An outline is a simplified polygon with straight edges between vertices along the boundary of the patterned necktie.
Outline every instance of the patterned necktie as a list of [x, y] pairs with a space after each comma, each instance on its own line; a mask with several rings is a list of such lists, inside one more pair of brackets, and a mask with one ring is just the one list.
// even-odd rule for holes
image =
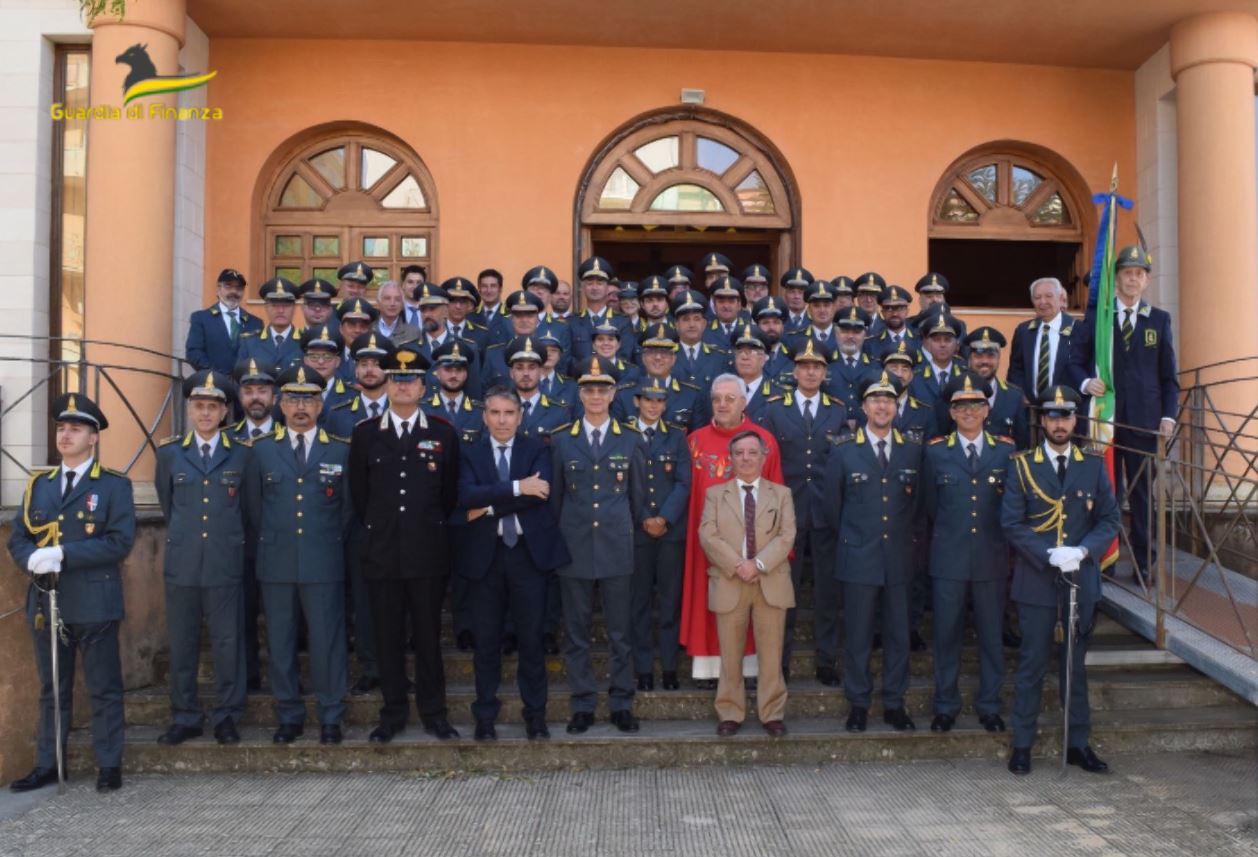
[[968, 464], [971, 474], [975, 471], [978, 461], [978, 456], [974, 443], [967, 443], [967, 456]]
[[[515, 547], [518, 542], [518, 533], [513, 515], [509, 515], [501, 520], [502, 536], [503, 542], [509, 547]], [[510, 474], [507, 453], [508, 447], [504, 445], [498, 446], [499, 455], [497, 466], [499, 478], [504, 481], [510, 481]]]
[[803, 415], [804, 421], [807, 431], [811, 434], [813, 427], [813, 422], [814, 416], [812, 412], [812, 403], [811, 399], [805, 399], [803, 403]]
[[879, 463], [883, 471], [885, 471], [889, 464], [889, 459], [886, 450], [886, 440], [879, 440], [877, 444], [878, 450], [877, 454]]
[[306, 463], [306, 444], [304, 434], [299, 433], [295, 435], [295, 457], [299, 470], [304, 470]]
[[203, 467], [204, 469], [208, 470], [210, 466], [211, 454], [211, 446], [207, 443], [202, 443], [200, 447]]
[[599, 455], [601, 448], [601, 430], [596, 428], [591, 432], [591, 447], [595, 456]]
[[1064, 484], [1066, 473], [1066, 456], [1063, 454], [1056, 456], [1057, 466], [1056, 471], [1059, 480]]
[[1042, 397], [1050, 385], [1049, 375], [1050, 371], [1050, 330], [1048, 324], [1042, 324], [1041, 331], [1036, 380], [1036, 391]]
[[62, 498], [63, 501], [71, 493], [76, 476], [76, 472], [72, 470], [67, 470], [65, 473], [65, 484], [63, 489]]
[[1134, 327], [1132, 320], [1133, 308], [1124, 308], [1124, 317], [1121, 328], [1124, 350], [1130, 350], [1132, 340], [1134, 332]]
[[756, 531], [755, 527], [756, 515], [756, 502], [753, 485], [743, 485], [744, 495], [744, 522], [746, 538], [746, 553], [748, 559], [754, 559], [756, 555]]

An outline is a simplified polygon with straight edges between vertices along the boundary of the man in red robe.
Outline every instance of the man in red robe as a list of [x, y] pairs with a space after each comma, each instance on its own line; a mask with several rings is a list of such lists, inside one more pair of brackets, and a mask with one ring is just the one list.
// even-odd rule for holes
[[[713, 418], [710, 424], [694, 431], [688, 437], [693, 469], [688, 509], [690, 526], [687, 536], [681, 617], [680, 642], [692, 659], [692, 679], [715, 686], [720, 672], [720, 653], [715, 616], [708, 608], [708, 569], [710, 564], [699, 542], [698, 533], [706, 490], [714, 485], [728, 481], [733, 474], [728, 447], [730, 439], [742, 431], [750, 430], [760, 434], [768, 449], [762, 477], [784, 485], [779, 448], [775, 439], [769, 432], [745, 416], [746, 392], [744, 384], [737, 376], [726, 374], [713, 379], [710, 392]], [[750, 632], [744, 662], [744, 675], [753, 677], [757, 673], [753, 642]]]

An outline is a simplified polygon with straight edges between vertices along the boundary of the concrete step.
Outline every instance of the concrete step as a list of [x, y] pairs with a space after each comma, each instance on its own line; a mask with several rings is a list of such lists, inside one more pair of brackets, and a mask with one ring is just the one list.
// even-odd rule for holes
[[[997, 765], [1008, 755], [1009, 733], [986, 733], [972, 716], [963, 716], [952, 733], [934, 735], [923, 721], [916, 732], [896, 733], [872, 716], [868, 733], [848, 734], [837, 718], [788, 719], [788, 736], [772, 740], [751, 719], [734, 738], [717, 738], [714, 721], [643, 721], [640, 733], [625, 736], [602, 719], [585, 735], [567, 736], [563, 723], [551, 717], [551, 741], [527, 741], [519, 724], [502, 723], [497, 742], [474, 742], [465, 729], [461, 738], [443, 742], [427, 735], [415, 724], [387, 746], [369, 744], [367, 727], [351, 727], [342, 745], [320, 746], [317, 726], [292, 745], [273, 745], [270, 727], [248, 727], [242, 731], [243, 743], [225, 748], [204, 737], [171, 749], [155, 743], [160, 727], [136, 727], [128, 730], [123, 767], [130, 773], [354, 771], [409, 771], [428, 775], [462, 771], [518, 772], [591, 768], [673, 767], [713, 764], [806, 764], [972, 758], [987, 758]], [[1091, 743], [1102, 757], [1114, 753], [1196, 750], [1237, 751], [1255, 747], [1252, 707], [1232, 705], [1205, 708], [1096, 712]], [[82, 729], [72, 733], [69, 761], [72, 772], [85, 777], [93, 768], [90, 734]], [[1057, 717], [1042, 717], [1037, 753], [1054, 756], [1061, 741]], [[1039, 761], [1039, 774], [1047, 773], [1055, 762]]]
[[[1094, 711], [1117, 710], [1139, 711], [1146, 708], [1195, 708], [1239, 703], [1229, 691], [1188, 668], [1173, 668], [1129, 672], [1097, 671], [1090, 676], [1090, 700]], [[635, 696], [634, 711], [645, 720], [711, 720], [715, 691], [695, 689], [688, 680], [680, 690], [639, 692]], [[789, 684], [789, 716], [804, 719], [846, 716], [847, 706], [840, 688], [826, 687], [810, 679], [795, 679]], [[170, 720], [168, 689], [154, 686], [125, 694], [127, 724], [138, 726], [165, 726]], [[346, 726], [370, 726], [376, 723], [381, 703], [380, 693], [347, 698]], [[912, 716], [928, 721], [933, 713], [933, 680], [918, 677], [911, 680], [905, 703]], [[476, 694], [470, 685], [454, 685], [447, 687], [447, 702], [452, 722], [472, 723], [470, 706]], [[265, 691], [247, 696], [243, 725], [268, 725], [274, 723], [272, 699]], [[569, 691], [565, 683], [553, 682], [549, 689], [548, 711], [553, 718], [566, 721], [570, 715]], [[521, 720], [520, 703], [515, 687], [504, 683], [498, 694], [503, 703], [502, 721], [512, 722]], [[963, 710], [971, 712], [979, 684], [976, 675], [965, 675], [960, 682]], [[1042, 699], [1045, 713], [1060, 710], [1056, 682], [1048, 682]], [[1013, 694], [1012, 675], [1003, 687], [1004, 711], [1011, 710]], [[201, 687], [202, 705], [208, 710], [213, 703], [212, 687]], [[305, 697], [310, 722], [317, 722], [317, 709], [312, 695]], [[606, 716], [605, 700], [600, 702], [600, 716]]]

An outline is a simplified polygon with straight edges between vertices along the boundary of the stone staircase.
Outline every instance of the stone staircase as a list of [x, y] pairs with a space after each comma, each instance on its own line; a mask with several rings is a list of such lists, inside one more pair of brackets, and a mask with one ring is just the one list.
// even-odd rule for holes
[[[444, 632], [449, 710], [463, 738], [442, 742], [424, 733], [416, 720], [388, 746], [366, 741], [380, 706], [379, 693], [349, 698], [343, 745], [320, 746], [313, 698], [308, 696], [307, 734], [292, 746], [271, 743], [274, 721], [263, 668], [263, 692], [248, 695], [239, 745], [220, 747], [209, 734], [172, 749], [155, 743], [169, 719], [165, 656], [158, 657], [155, 685], [126, 693], [128, 730], [124, 765], [131, 772], [221, 771], [529, 771], [580, 768], [668, 767], [707, 764], [814, 764], [832, 761], [918, 760], [956, 758], [1003, 758], [1007, 753], [1009, 734], [989, 734], [979, 726], [970, 703], [977, 686], [977, 653], [971, 637], [964, 650], [962, 672], [963, 713], [952, 732], [942, 735], [929, 732], [933, 688], [931, 652], [913, 653], [907, 706], [919, 729], [900, 734], [883, 725], [876, 693], [867, 733], [849, 735], [842, 726], [848, 708], [840, 690], [815, 682], [810, 611], [800, 609], [787, 715], [788, 736], [771, 740], [754, 720], [754, 693], [749, 701], [749, 720], [734, 739], [715, 736], [714, 692], [697, 690], [688, 679], [690, 661], [682, 659], [683, 689], [637, 693], [634, 708], [643, 725], [636, 735], [622, 735], [607, 722], [603, 703], [595, 726], [583, 736], [565, 734], [569, 703], [562, 656], [549, 657], [551, 741], [526, 741], [514, 684], [516, 657], [505, 657], [497, 742], [473, 742], [470, 704], [474, 697], [472, 655], [455, 649], [448, 620]], [[1089, 676], [1094, 725], [1092, 743], [1099, 753], [1248, 748], [1255, 745], [1255, 709], [1247, 702], [1190, 667], [1165, 659], [1148, 643], [1105, 616], [1094, 631]], [[1046, 684], [1037, 753], [1056, 756], [1061, 737], [1056, 681]], [[72, 734], [71, 766], [86, 769], [92, 765], [89, 733], [80, 728]], [[1017, 651], [1006, 650], [1005, 712], [1008, 719]], [[210, 659], [204, 651], [201, 664], [202, 696], [207, 705], [212, 696]], [[600, 626], [594, 655], [595, 669], [605, 677], [608, 659]], [[875, 686], [881, 671], [881, 654], [874, 653]], [[357, 674], [350, 654], [351, 679]]]

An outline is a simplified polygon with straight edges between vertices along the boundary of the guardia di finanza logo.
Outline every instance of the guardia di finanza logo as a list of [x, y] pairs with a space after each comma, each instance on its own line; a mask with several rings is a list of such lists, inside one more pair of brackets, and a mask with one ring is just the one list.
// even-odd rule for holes
[[185, 91], [203, 86], [216, 75], [216, 71], [192, 75], [159, 75], [156, 68], [147, 51], [147, 44], [135, 44], [116, 58], [116, 63], [129, 65], [130, 71], [123, 82], [124, 98], [124, 108], [137, 98], [173, 92]]

